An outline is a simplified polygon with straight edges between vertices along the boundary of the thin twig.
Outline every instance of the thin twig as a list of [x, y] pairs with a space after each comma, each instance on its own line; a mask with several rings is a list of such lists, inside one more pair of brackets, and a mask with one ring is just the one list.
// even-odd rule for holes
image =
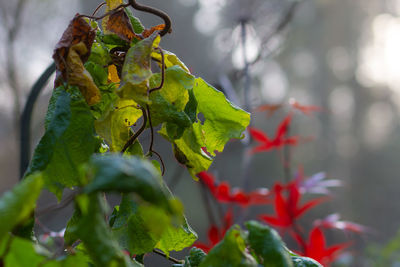
[[163, 160], [160, 154], [153, 149], [154, 141], [154, 129], [152, 123], [150, 110], [149, 105], [146, 105], [147, 115], [148, 115], [148, 119], [150, 130], [150, 144], [148, 152], [146, 156], [152, 156], [153, 153], [157, 155], [161, 163], [162, 167], [162, 177], [165, 173], [165, 165]]
[[142, 107], [139, 106], [139, 107], [142, 111], [143, 117], [143, 123], [140, 129], [132, 136], [130, 138], [126, 143], [121, 151], [122, 154], [131, 146], [144, 130], [146, 126], [147, 122], [147, 114], [146, 110]]
[[[284, 178], [286, 183], [289, 183], [292, 177], [291, 164], [291, 146], [287, 145], [285, 145], [283, 149], [283, 161], [282, 165], [283, 165]], [[290, 125], [287, 125], [287, 130], [285, 136], [290, 136]]]
[[146, 105], [146, 107], [148, 118], [150, 130], [150, 143], [148, 152], [148, 156], [153, 150], [154, 138], [154, 131], [152, 123], [150, 110], [149, 105]]
[[[293, 1], [291, 4], [284, 13], [279, 21], [276, 25], [274, 30], [268, 35], [264, 38], [263, 43], [262, 41], [263, 46], [266, 46], [271, 40], [271, 39], [285, 29], [288, 24], [292, 21], [294, 13], [298, 6], [300, 2], [301, 1]], [[259, 61], [259, 60], [263, 58], [263, 49], [260, 49], [260, 50], [256, 58], [251, 62], [248, 64], [252, 65]]]
[[158, 50], [159, 50], [161, 57], [161, 81], [159, 86], [151, 89], [148, 92], [149, 94], [155, 91], [159, 90], [163, 87], [165, 79], [165, 60], [163, 51], [160, 47], [154, 48]]
[[153, 253], [154, 253], [163, 257], [172, 262], [177, 264], [181, 264], [184, 263], [184, 260], [179, 260], [173, 257], [169, 256], [168, 256], [164, 253], [158, 250], [154, 249], [153, 248]]
[[94, 11], [91, 16], [95, 16], [95, 15], [102, 6], [106, 5], [106, 2], [104, 2], [98, 5], [98, 6]]
[[208, 195], [206, 186], [205, 185], [201, 180], [200, 184], [203, 201], [204, 205], [206, 209], [209, 221], [209, 224], [214, 225], [216, 225], [216, 221], [214, 217], [212, 209], [210, 204]]
[[122, 4], [120, 5], [114, 9], [113, 9], [102, 15], [98, 17], [94, 16], [86, 15], [82, 14], [77, 17], [83, 17], [95, 20], [96, 21], [102, 19], [107, 16], [109, 16], [115, 13], [121, 9], [122, 8], [124, 8], [130, 6], [130, 4]]
[[150, 151], [155, 154], [159, 159], [161, 163], [162, 168], [162, 172], [161, 175], [164, 176], [166, 168], [165, 167], [164, 161], [163, 160], [160, 154], [154, 150]]
[[[242, 48], [244, 68], [243, 71], [245, 76], [244, 79], [244, 87], [243, 91], [244, 99], [244, 104], [245, 110], [251, 113], [250, 93], [251, 87], [251, 78], [249, 68], [249, 64], [247, 56], [246, 48], [247, 44], [247, 30], [246, 32], [247, 21], [243, 20], [241, 22], [241, 34]], [[251, 137], [246, 131], [248, 138], [244, 139], [242, 143], [244, 147], [243, 150], [242, 173], [241, 181], [243, 190], [248, 190], [250, 181], [249, 177], [251, 160], [252, 160], [252, 154], [247, 151], [250, 149]]]

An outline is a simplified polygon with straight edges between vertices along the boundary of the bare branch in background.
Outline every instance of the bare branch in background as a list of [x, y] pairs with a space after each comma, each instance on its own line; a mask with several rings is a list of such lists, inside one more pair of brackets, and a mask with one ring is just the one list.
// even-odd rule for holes
[[7, 19], [7, 13], [9, 13], [3, 5], [2, 7], [3, 27], [5, 28], [6, 38], [5, 50], [6, 60], [6, 71], [7, 81], [13, 95], [14, 109], [13, 113], [15, 128], [18, 132], [19, 126], [21, 94], [21, 89], [18, 80], [17, 68], [16, 59], [16, 39], [21, 28], [23, 16], [22, 15], [27, 3], [27, 0], [18, 0], [10, 20]]
[[248, 64], [252, 65], [268, 55], [272, 53], [271, 52], [266, 55], [262, 52], [265, 52], [267, 46], [269, 42], [286, 28], [288, 24], [292, 21], [294, 13], [301, 2], [301, 0], [299, 1], [293, 1], [283, 14], [281, 18], [273, 29], [270, 34], [269, 34], [263, 39], [261, 47], [257, 56], [253, 61]]

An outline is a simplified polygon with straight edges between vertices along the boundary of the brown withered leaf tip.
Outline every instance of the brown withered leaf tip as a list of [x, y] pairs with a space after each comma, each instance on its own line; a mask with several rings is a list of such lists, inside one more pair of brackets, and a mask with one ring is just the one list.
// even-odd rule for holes
[[57, 44], [54, 51], [53, 56], [56, 66], [56, 72], [55, 87], [58, 87], [63, 81], [67, 81], [68, 76], [67, 71], [66, 61], [68, 53], [70, 47], [81, 42], [85, 44], [87, 51], [85, 54], [80, 55], [82, 63], [85, 63], [89, 57], [91, 49], [95, 36], [95, 32], [87, 22], [77, 13], [64, 32], [60, 40]]
[[153, 33], [156, 31], [160, 31], [164, 29], [165, 28], [165, 24], [162, 24], [154, 26], [149, 29], [145, 29], [142, 33], [143, 38], [147, 38]]
[[135, 38], [139, 39], [138, 34], [137, 36], [134, 32], [128, 16], [125, 12], [123, 9], [111, 14], [107, 20], [106, 29], [114, 33], [122, 39], [129, 42], [135, 37]]

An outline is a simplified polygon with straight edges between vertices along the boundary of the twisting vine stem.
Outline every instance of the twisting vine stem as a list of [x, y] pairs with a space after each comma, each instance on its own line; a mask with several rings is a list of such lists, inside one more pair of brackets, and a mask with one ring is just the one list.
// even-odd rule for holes
[[154, 49], [156, 49], [160, 52], [161, 58], [161, 81], [159, 86], [151, 89], [148, 92], [149, 94], [155, 91], [159, 90], [163, 87], [165, 79], [165, 59], [163, 51], [160, 47], [158, 47]]
[[171, 32], [171, 28], [172, 24], [170, 17], [164, 12], [155, 8], [143, 5], [136, 3], [136, 0], [129, 0], [129, 3], [134, 9], [152, 14], [157, 16], [163, 19], [165, 24], [165, 25], [164, 29], [160, 32], [160, 35], [163, 36], [168, 33]]
[[165, 165], [163, 160], [160, 154], [154, 150], [153, 151], [154, 139], [154, 129], [152, 123], [150, 110], [148, 105], [146, 105], [146, 109], [148, 117], [149, 126], [150, 128], [150, 144], [148, 152], [146, 156], [152, 156], [153, 152], [158, 157], [161, 163], [162, 167], [162, 175], [164, 175], [165, 171]]
[[139, 130], [132, 136], [130, 138], [126, 143], [121, 151], [121, 153], [123, 153], [131, 146], [144, 130], [146, 126], [147, 122], [147, 114], [146, 110], [142, 107], [139, 106], [140, 110], [141, 109], [143, 116], [143, 123]]
[[154, 253], [163, 257], [167, 259], [176, 264], [181, 264], [185, 262], [183, 260], [179, 260], [173, 257], [169, 256], [168, 256], [164, 253], [158, 250], [154, 249], [153, 248], [153, 253]]

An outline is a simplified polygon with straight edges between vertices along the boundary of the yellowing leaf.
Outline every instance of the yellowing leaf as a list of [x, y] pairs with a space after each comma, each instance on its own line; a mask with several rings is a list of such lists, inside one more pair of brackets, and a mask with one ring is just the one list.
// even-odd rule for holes
[[119, 99], [115, 104], [115, 110], [108, 115], [104, 120], [100, 121], [96, 121], [95, 125], [96, 131], [105, 141], [109, 144], [111, 151], [117, 152], [121, 151], [125, 144], [128, 140], [131, 134], [130, 126], [132, 126], [142, 115], [141, 110], [137, 108], [137, 103], [132, 100], [128, 99]]
[[147, 38], [139, 42], [128, 50], [127, 55], [126, 53], [124, 64], [122, 69], [121, 82], [121, 86], [119, 89], [119, 91], [124, 98], [128, 98], [132, 99], [138, 103], [143, 104], [148, 102], [148, 93], [147, 95], [149, 79], [152, 75], [151, 66], [151, 56], [153, 45], [157, 38], [158, 34], [155, 33], [148, 38]]
[[114, 83], [118, 83], [117, 87], [118, 85], [119, 87], [120, 79], [118, 75], [117, 69], [115, 65], [111, 65], [109, 66], [108, 67], [108, 80]]
[[78, 86], [88, 105], [93, 105], [97, 103], [101, 100], [101, 96], [100, 91], [94, 82], [89, 72], [85, 69], [81, 59], [81, 56], [86, 54], [88, 51], [86, 45], [82, 42], [81, 42], [70, 47], [67, 58], [66, 62], [68, 67], [68, 81], [70, 85]]
[[120, 5], [124, 3], [123, 2], [122, 0], [106, 0], [107, 8], [109, 10], [114, 9]]
[[[163, 50], [165, 63], [166, 68], [173, 67], [171, 66], [177, 65], [179, 66], [188, 73], [190, 73], [190, 72], [187, 66], [173, 53], [166, 50]], [[159, 62], [161, 62], [161, 55], [158, 51], [154, 51], [151, 56]]]
[[[113, 9], [114, 9], [120, 5], [123, 4], [123, 0], [106, 0], [106, 8], [105, 12], [107, 12]], [[101, 24], [105, 35], [106, 34], [110, 34], [111, 33], [108, 29], [107, 31], [107, 26], [109, 18], [107, 15], [106, 17], [102, 19], [102, 23]]]

